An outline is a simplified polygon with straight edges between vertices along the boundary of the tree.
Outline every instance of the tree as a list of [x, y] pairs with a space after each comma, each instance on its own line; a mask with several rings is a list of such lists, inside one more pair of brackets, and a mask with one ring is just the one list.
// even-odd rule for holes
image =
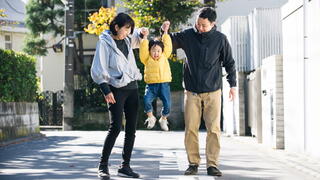
[[148, 1], [142, 0], [123, 0], [124, 4], [124, 7], [128, 8], [130, 13], [137, 19], [142, 26], [149, 27], [153, 34], [157, 34], [158, 30], [161, 25], [163, 21], [168, 20], [171, 22], [171, 29], [176, 30], [182, 24], [187, 22], [194, 10], [202, 5], [196, 0], [152, 0]]
[[64, 33], [64, 21], [63, 23], [64, 15], [64, 7], [63, 3], [59, 0], [30, 0], [26, 6], [26, 13], [27, 15], [25, 23], [26, 23], [26, 27], [30, 30], [30, 34], [28, 34], [25, 40], [25, 48], [22, 50], [31, 55], [38, 55], [43, 56], [47, 54], [46, 41], [40, 35], [45, 34], [52, 33], [54, 37], [58, 35], [62, 36]]
[[[36, 55], [43, 56], [47, 54], [47, 49], [51, 47], [47, 47], [47, 43], [41, 36], [41, 35], [50, 33], [54, 36], [64, 36], [64, 4], [59, 0], [29, 0], [26, 6], [26, 15], [27, 13], [26, 22], [26, 26], [31, 32], [25, 40], [25, 46], [24, 51], [32, 55]], [[101, 2], [94, 0], [75, 0], [75, 22], [74, 27], [75, 31], [82, 31], [83, 27], [88, 23], [87, 16], [88, 18], [90, 12], [95, 11], [99, 8]], [[82, 47], [82, 39], [81, 32], [77, 35], [79, 43], [78, 44]]]

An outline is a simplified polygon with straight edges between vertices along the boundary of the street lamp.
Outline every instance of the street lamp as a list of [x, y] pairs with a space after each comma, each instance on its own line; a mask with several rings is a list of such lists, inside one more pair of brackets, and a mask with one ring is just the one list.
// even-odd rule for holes
[[66, 38], [64, 36], [60, 41], [55, 44], [52, 45], [53, 50], [55, 53], [59, 53], [63, 52], [63, 46], [61, 42]]

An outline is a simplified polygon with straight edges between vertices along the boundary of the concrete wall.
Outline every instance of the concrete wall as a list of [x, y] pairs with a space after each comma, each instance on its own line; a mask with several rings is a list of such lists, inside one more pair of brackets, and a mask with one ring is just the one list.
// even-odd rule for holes
[[284, 106], [285, 128], [285, 149], [299, 153], [306, 153], [316, 157], [320, 157], [320, 146], [318, 142], [320, 137], [320, 113], [319, 109], [320, 103], [320, 96], [318, 92], [320, 85], [318, 77], [320, 77], [320, 54], [319, 49], [320, 37], [319, 33], [320, 29], [319, 21], [320, 11], [320, 1], [318, 0], [307, 1], [299, 0], [290, 0], [282, 9], [283, 38], [284, 51], [283, 55], [284, 61]]
[[248, 83], [247, 89], [248, 105], [248, 119], [247, 123], [248, 129], [246, 130], [246, 134], [251, 133], [252, 136], [257, 137], [258, 142], [260, 143], [261, 141], [261, 130], [262, 122], [261, 111], [262, 113], [261, 104], [261, 68], [257, 68], [254, 72], [250, 73], [247, 77]]
[[271, 56], [262, 60], [263, 65], [262, 66], [261, 80], [262, 94], [262, 143], [267, 145], [273, 148], [280, 149], [284, 149], [284, 125], [283, 102], [283, 60], [281, 55], [274, 55], [276, 56]]
[[[184, 116], [183, 112], [184, 104], [184, 92], [182, 91], [171, 91], [171, 110], [170, 114], [168, 118], [169, 125], [169, 129], [180, 129], [180, 130], [184, 128]], [[162, 103], [162, 102], [158, 97], [157, 102], [157, 114], [158, 120], [161, 115]]]
[[110, 124], [109, 115], [110, 114], [106, 111], [107, 112], [85, 112], [75, 117], [72, 126], [73, 126], [72, 129], [79, 130], [107, 130]]
[[239, 123], [235, 123], [237, 124], [236, 130], [238, 135], [243, 136], [245, 135], [245, 128], [246, 114], [248, 109], [247, 108], [247, 102], [246, 97], [247, 97], [246, 93], [247, 85], [246, 73], [240, 72], [238, 72], [238, 77], [237, 75], [238, 83], [238, 98], [239, 110], [238, 108], [239, 114], [238, 112], [239, 117], [238, 119]]
[[319, 109], [320, 105], [320, 94], [319, 96], [320, 83], [319, 79], [320, 75], [320, 53], [319, 49], [320, 45], [320, 25], [319, 21], [320, 13], [320, 0], [313, 0], [307, 3], [307, 21], [306, 28], [308, 39], [307, 38], [306, 51], [307, 49], [306, 55], [309, 59], [306, 59], [306, 68], [305, 72], [307, 73], [305, 78], [307, 82], [306, 83], [306, 108], [305, 106], [306, 112], [306, 129], [305, 131], [306, 135], [305, 148], [305, 152], [313, 156], [320, 157], [320, 144], [318, 143], [320, 138], [320, 113]]
[[[282, 13], [283, 21], [282, 19], [283, 35], [283, 62], [284, 70], [283, 68], [284, 92], [284, 107], [285, 139], [286, 137], [285, 145], [285, 149], [289, 151], [294, 151], [300, 153], [304, 152], [304, 140], [305, 136], [304, 121], [304, 75], [303, 32], [303, 8], [298, 3], [293, 10], [289, 2], [289, 4], [283, 7]], [[293, 15], [289, 13], [294, 12]], [[290, 11], [285, 10], [288, 8]]]
[[239, 73], [238, 74], [238, 86], [235, 100], [230, 102], [229, 98], [230, 86], [228, 82], [227, 81], [226, 76], [223, 77], [223, 89], [222, 93], [223, 97], [223, 129], [222, 129], [228, 136], [237, 135], [244, 135], [244, 117], [243, 119], [244, 114], [243, 110], [244, 106], [244, 103], [243, 94], [239, 95], [241, 93], [243, 93], [243, 85], [242, 81], [239, 81], [239, 79], [243, 80], [243, 73]]
[[39, 125], [39, 119], [38, 104], [36, 103], [6, 103], [0, 102], [0, 142], [2, 142], [20, 137], [29, 135], [40, 132]]

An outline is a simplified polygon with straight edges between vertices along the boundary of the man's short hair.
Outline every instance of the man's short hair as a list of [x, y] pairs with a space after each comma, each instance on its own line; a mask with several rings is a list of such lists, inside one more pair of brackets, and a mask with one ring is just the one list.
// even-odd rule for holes
[[210, 22], [214, 22], [216, 20], [217, 16], [215, 9], [214, 9], [211, 7], [203, 7], [205, 8], [201, 8], [199, 11], [199, 13], [198, 17], [201, 18], [205, 19], [207, 18]]
[[115, 25], [118, 25], [119, 28], [122, 28], [123, 26], [127, 26], [131, 27], [131, 30], [130, 34], [132, 34], [134, 30], [135, 26], [135, 24], [132, 18], [128, 15], [124, 13], [120, 13], [111, 21], [110, 26], [110, 31], [111, 31], [113, 35], [117, 35], [117, 32], [115, 28]]

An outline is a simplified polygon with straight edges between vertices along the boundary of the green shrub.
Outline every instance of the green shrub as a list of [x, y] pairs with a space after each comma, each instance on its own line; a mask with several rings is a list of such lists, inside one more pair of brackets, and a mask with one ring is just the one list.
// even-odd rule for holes
[[25, 54], [12, 51], [13, 50], [6, 50], [0, 49], [0, 102], [32, 102], [36, 101], [37, 96], [38, 84], [38, 79], [36, 75], [36, 60], [35, 58]]

